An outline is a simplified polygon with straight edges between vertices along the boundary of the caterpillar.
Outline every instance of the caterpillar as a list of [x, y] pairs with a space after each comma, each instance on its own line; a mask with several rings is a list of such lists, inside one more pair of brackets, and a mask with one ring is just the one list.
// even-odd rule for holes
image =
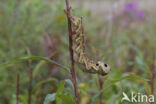
[[89, 59], [86, 54], [85, 51], [85, 42], [83, 30], [82, 23], [82, 18], [80, 18], [75, 16], [71, 16], [70, 14], [69, 18], [71, 22], [73, 34], [72, 35], [73, 46], [73, 50], [76, 55], [76, 62], [83, 66], [83, 71], [85, 72], [97, 74], [102, 75], [107, 75], [110, 71], [110, 67], [109, 65], [104, 63], [105, 62], [98, 61], [94, 61]]

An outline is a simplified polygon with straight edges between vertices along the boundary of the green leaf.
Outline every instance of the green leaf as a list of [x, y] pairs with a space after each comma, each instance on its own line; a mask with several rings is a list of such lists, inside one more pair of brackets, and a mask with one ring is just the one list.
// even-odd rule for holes
[[49, 94], [46, 96], [43, 104], [49, 104], [51, 102], [55, 101], [56, 97], [56, 93], [52, 93], [54, 94]]
[[93, 98], [91, 102], [93, 102], [99, 97], [102, 92], [108, 88], [109, 88], [116, 83], [123, 80], [131, 79], [144, 85], [144, 87], [147, 93], [150, 94], [151, 93], [150, 88], [150, 87], [147, 82], [148, 81], [143, 78], [137, 76], [131, 75], [127, 75], [125, 76], [124, 76], [121, 78], [113, 80], [109, 80], [109, 83], [107, 85], [106, 84], [104, 88], [99, 91], [100, 92], [96, 94]]
[[66, 104], [76, 104], [76, 102], [71, 98], [69, 93], [67, 94], [63, 94], [59, 96], [64, 102]]
[[36, 92], [40, 86], [46, 83], [55, 81], [56, 83], [57, 81], [57, 79], [51, 78], [49, 78], [49, 79], [38, 82], [33, 88], [33, 92]]
[[63, 91], [63, 90], [65, 83], [64, 81], [61, 81], [59, 84], [57, 91], [57, 94], [61, 94]]
[[[47, 63], [45, 62], [47, 61], [41, 60], [36, 66], [33, 70], [33, 77], [35, 78], [38, 73], [40, 68]], [[52, 52], [49, 57], [51, 57], [51, 58], [55, 55], [56, 55], [57, 52]]]
[[56, 103], [58, 104], [62, 104], [62, 100], [59, 96], [63, 94], [63, 90], [65, 83], [64, 81], [61, 81], [59, 84], [56, 94]]
[[[67, 83], [69, 86], [73, 91], [74, 94], [74, 88], [71, 80], [67, 79], [65, 80], [60, 82], [58, 86], [58, 88], [56, 92], [55, 98], [56, 100], [56, 104], [62, 104], [63, 101], [65, 104], [76, 104], [74, 100], [72, 98], [69, 93], [65, 94], [64, 93], [63, 91], [65, 83]], [[48, 80], [42, 81], [37, 84], [33, 89], [34, 92], [38, 87], [44, 83], [51, 81], [54, 81], [54, 79], [50, 79]], [[43, 104], [47, 104], [51, 101], [49, 100], [47, 101], [46, 99], [44, 102], [46, 101], [47, 102]], [[46, 95], [47, 99], [49, 99], [49, 97], [47, 97], [49, 94], [47, 96]]]
[[71, 88], [73, 95], [74, 93], [74, 87], [72, 81], [70, 79], [66, 79], [65, 81], [69, 86]]
[[147, 66], [144, 62], [144, 60], [140, 57], [136, 57], [136, 62], [139, 66], [141, 70], [142, 69], [144, 71], [146, 71], [147, 67]]
[[150, 87], [147, 81], [148, 81], [148, 80], [138, 76], [132, 75], [127, 75], [119, 79], [115, 80], [111, 80], [111, 82], [112, 84], [122, 80], [130, 79], [143, 85], [144, 85], [145, 90], [148, 94], [152, 94], [151, 93]]
[[39, 62], [36, 66], [33, 71], [33, 77], [37, 77], [36, 76], [39, 70], [46, 62], [42, 60], [42, 61]]
[[24, 104], [28, 104], [27, 99], [28, 98], [23, 95], [19, 95], [19, 100]]
[[57, 65], [58, 66], [64, 69], [69, 72], [68, 68], [69, 70], [69, 68], [66, 67], [48, 58], [39, 56], [29, 56], [27, 57], [21, 58], [9, 61], [9, 62], [2, 64], [0, 64], [0, 67], [5, 67], [10, 65], [16, 63], [29, 60], [43, 60], [51, 64]]

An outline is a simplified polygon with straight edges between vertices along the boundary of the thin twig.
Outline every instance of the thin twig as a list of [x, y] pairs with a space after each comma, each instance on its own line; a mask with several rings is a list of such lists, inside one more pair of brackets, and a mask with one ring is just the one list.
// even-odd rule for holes
[[20, 86], [20, 76], [21, 75], [17, 74], [17, 78], [16, 87], [16, 104], [18, 104], [19, 100], [19, 96]]
[[152, 73], [151, 78], [151, 93], [154, 94], [154, 82], [156, 74], [156, 58], [154, 54], [153, 58], [152, 69], [151, 68]]
[[36, 95], [36, 99], [35, 104], [39, 104], [40, 98], [40, 92]]
[[[28, 60], [28, 64], [29, 78], [29, 83], [28, 96], [28, 104], [31, 104], [32, 94], [32, 79], [33, 81], [32, 72], [32, 65], [31, 67], [32, 60]], [[31, 52], [29, 48], [27, 46], [26, 49], [27, 53], [30, 57], [31, 56]]]
[[28, 100], [28, 104], [31, 104], [32, 92], [32, 80], [33, 80], [32, 76], [32, 72], [31, 61], [29, 59], [28, 63], [29, 69], [29, 88], [28, 93], [29, 91]]
[[[99, 85], [99, 90], [101, 91], [103, 87], [103, 83], [102, 79], [100, 75], [98, 75]], [[103, 104], [102, 100], [103, 94], [101, 92], [99, 96], [100, 100], [100, 104]]]
[[76, 77], [75, 71], [74, 68], [74, 61], [73, 56], [72, 41], [72, 33], [71, 22], [69, 18], [70, 14], [70, 12], [71, 6], [70, 8], [68, 0], [66, 0], [66, 10], [65, 11], [67, 16], [68, 22], [68, 31], [69, 35], [68, 33], [69, 41], [69, 47], [70, 57], [71, 67], [70, 71], [72, 76], [72, 82], [73, 80], [75, 94], [76, 100], [76, 104], [79, 104], [79, 95], [77, 86]]
[[[101, 91], [103, 86], [103, 81], [100, 75], [98, 75], [99, 88], [99, 91]], [[101, 92], [99, 96], [100, 100], [100, 104], [103, 104], [102, 100], [103, 94]], [[96, 51], [96, 61], [98, 61], [98, 51]]]

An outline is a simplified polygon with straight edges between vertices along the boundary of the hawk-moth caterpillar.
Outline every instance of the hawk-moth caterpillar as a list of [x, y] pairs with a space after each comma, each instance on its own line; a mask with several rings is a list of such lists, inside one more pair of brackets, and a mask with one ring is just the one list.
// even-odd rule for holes
[[83, 66], [84, 67], [83, 70], [84, 72], [93, 73], [99, 74], [102, 75], [107, 75], [110, 71], [110, 67], [109, 65], [104, 63], [105, 62], [98, 61], [94, 61], [88, 58], [85, 52], [85, 43], [83, 30], [82, 23], [82, 18], [81, 18], [74, 16], [70, 16], [72, 15], [69, 16], [72, 26], [73, 35], [72, 33], [73, 47], [73, 49], [75, 53], [77, 58], [76, 57], [76, 62], [77, 62]]

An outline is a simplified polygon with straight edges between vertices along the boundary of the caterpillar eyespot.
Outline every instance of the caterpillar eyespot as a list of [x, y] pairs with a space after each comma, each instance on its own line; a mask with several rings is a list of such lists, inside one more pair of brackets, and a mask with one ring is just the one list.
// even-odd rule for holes
[[76, 55], [77, 59], [75, 61], [77, 62], [83, 66], [84, 66], [84, 67], [83, 71], [85, 72], [97, 74], [103, 75], [107, 75], [110, 71], [110, 67], [109, 65], [104, 63], [105, 62], [98, 61], [94, 61], [89, 59], [86, 54], [85, 51], [85, 44], [83, 31], [82, 22], [82, 18], [81, 18], [74, 16], [69, 16], [72, 26], [73, 36], [72, 34], [73, 45], [73, 49]]

